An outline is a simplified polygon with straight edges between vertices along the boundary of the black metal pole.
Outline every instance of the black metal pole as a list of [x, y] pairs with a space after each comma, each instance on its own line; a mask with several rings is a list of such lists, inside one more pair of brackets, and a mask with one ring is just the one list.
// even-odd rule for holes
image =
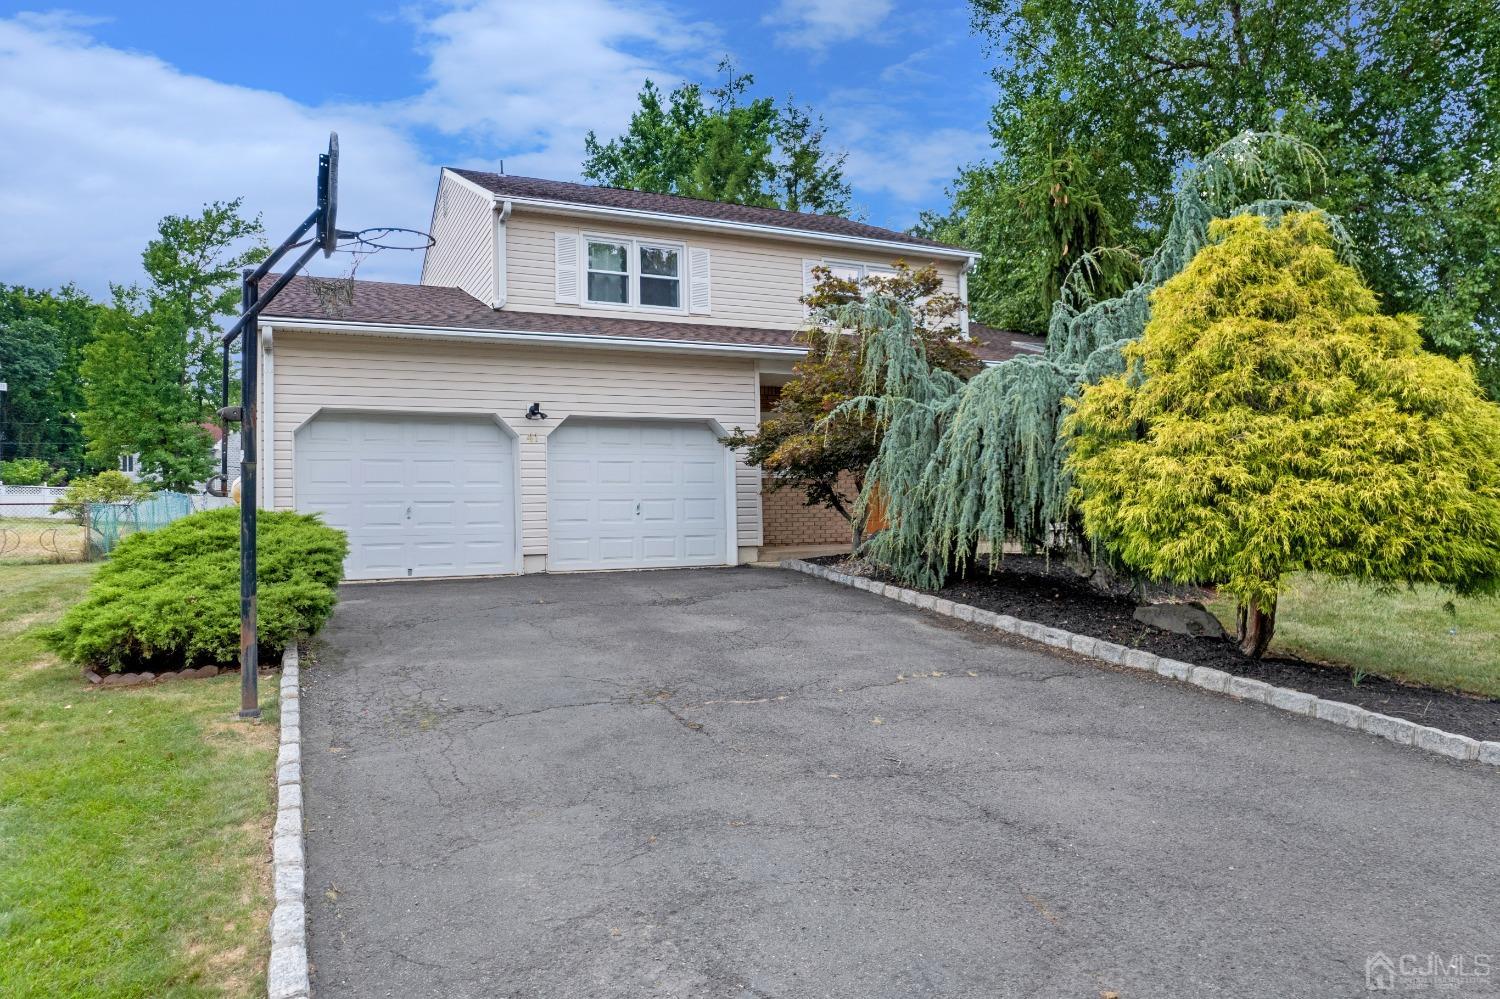
[[[240, 718], [258, 718], [261, 714], [258, 699], [257, 555], [257, 465], [256, 454], [258, 338], [256, 334], [257, 326], [253, 323], [241, 332], [241, 411], [242, 451], [240, 485], [240, 593], [241, 615], [240, 657], [241, 679]], [[245, 315], [253, 315], [258, 298], [257, 277], [246, 267], [242, 282], [242, 308]]]

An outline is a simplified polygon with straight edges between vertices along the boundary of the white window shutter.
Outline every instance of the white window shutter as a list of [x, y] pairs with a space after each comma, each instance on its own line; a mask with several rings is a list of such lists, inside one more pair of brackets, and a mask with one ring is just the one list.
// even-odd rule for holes
[[[814, 268], [822, 264], [821, 259], [811, 258], [804, 258], [802, 262], [803, 274], [803, 289], [804, 297], [811, 295], [815, 289], [816, 278], [813, 272]], [[811, 309], [804, 304], [804, 314], [811, 315]]]
[[711, 313], [710, 252], [707, 248], [691, 247], [688, 251], [689, 289], [689, 313], [705, 315]]
[[578, 234], [570, 232], [555, 232], [556, 275], [555, 280], [556, 294], [555, 301], [560, 304], [580, 304], [580, 270], [579, 247], [580, 242]]

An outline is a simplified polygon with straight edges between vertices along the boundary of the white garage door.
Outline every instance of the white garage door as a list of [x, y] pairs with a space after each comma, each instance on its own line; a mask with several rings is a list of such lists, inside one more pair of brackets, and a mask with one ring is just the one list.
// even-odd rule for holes
[[549, 489], [549, 568], [562, 570], [714, 565], [726, 564], [726, 452], [708, 426], [651, 421], [568, 420], [550, 435], [548, 443]]
[[296, 431], [296, 506], [299, 511], [323, 513], [327, 522], [348, 532], [350, 550], [345, 569], [347, 579], [372, 579], [509, 573], [515, 571], [514, 450], [510, 439], [492, 419], [476, 417], [352, 414], [322, 414]]

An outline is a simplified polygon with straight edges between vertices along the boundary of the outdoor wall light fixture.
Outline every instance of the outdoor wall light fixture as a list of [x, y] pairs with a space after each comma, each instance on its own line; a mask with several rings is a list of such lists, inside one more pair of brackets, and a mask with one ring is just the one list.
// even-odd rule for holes
[[525, 418], [529, 420], [544, 420], [548, 418], [547, 414], [541, 411], [540, 402], [533, 402], [525, 413]]

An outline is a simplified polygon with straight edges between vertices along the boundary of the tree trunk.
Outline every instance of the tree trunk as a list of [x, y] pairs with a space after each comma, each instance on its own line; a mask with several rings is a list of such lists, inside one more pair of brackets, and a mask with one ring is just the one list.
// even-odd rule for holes
[[1248, 657], [1258, 659], [1262, 657], [1274, 633], [1276, 605], [1273, 599], [1268, 608], [1263, 608], [1254, 603], [1249, 604], [1239, 603], [1237, 610], [1237, 639], [1240, 650]]

